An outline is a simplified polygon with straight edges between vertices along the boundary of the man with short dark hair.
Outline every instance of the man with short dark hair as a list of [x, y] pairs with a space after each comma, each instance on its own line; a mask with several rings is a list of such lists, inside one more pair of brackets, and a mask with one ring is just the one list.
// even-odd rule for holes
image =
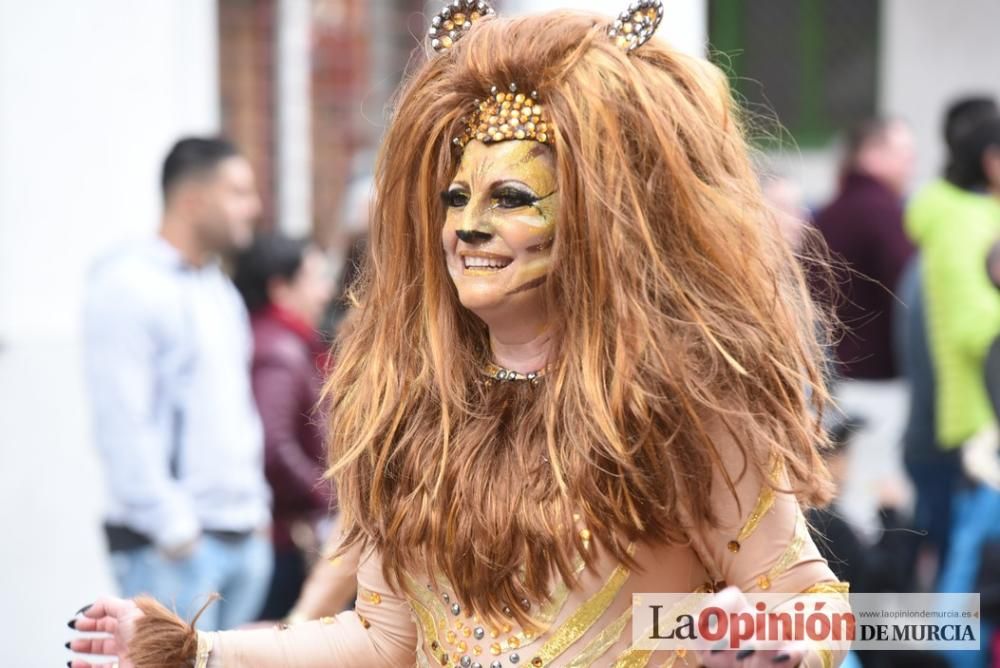
[[217, 138], [187, 138], [176, 143], [164, 162], [162, 177], [164, 208], [157, 236], [110, 254], [94, 267], [87, 288], [85, 316], [85, 354], [96, 444], [103, 458], [111, 496], [105, 522], [114, 571], [125, 596], [147, 593], [175, 604], [183, 614], [197, 608], [207, 593], [220, 592], [224, 601], [208, 609], [199, 622], [207, 628], [236, 626], [254, 618], [266, 592], [272, 559], [266, 531], [269, 524], [269, 491], [263, 474], [263, 435], [250, 387], [251, 339], [247, 314], [238, 293], [219, 267], [219, 257], [249, 244], [260, 205], [251, 167], [231, 143]]

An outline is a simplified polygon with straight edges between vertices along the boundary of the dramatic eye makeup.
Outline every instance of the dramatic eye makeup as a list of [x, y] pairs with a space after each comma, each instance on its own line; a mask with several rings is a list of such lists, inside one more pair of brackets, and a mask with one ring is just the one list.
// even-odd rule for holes
[[[527, 186], [517, 183], [503, 183], [495, 186], [490, 192], [491, 208], [514, 209], [536, 205], [542, 198]], [[449, 208], [462, 208], [470, 202], [470, 194], [464, 186], [455, 185], [441, 193], [441, 198], [445, 206]]]
[[442, 200], [445, 206], [449, 208], [461, 208], [468, 204], [469, 200], [469, 194], [465, 189], [459, 186], [454, 186], [440, 193]]
[[497, 186], [491, 193], [491, 199], [495, 207], [502, 208], [511, 209], [534, 205], [541, 199], [540, 197], [527, 187], [521, 185], [508, 183]]

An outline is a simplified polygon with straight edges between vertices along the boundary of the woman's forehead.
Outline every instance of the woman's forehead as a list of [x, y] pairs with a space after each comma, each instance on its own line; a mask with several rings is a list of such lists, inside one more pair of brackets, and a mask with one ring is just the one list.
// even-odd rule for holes
[[541, 187], [547, 186], [546, 191], [552, 190], [555, 186], [555, 164], [551, 149], [545, 145], [531, 140], [510, 140], [501, 142], [487, 144], [477, 141], [472, 141], [466, 146], [454, 180], [466, 182], [472, 187], [487, 185], [498, 180], [511, 179], [524, 181], [531, 180], [529, 185]]

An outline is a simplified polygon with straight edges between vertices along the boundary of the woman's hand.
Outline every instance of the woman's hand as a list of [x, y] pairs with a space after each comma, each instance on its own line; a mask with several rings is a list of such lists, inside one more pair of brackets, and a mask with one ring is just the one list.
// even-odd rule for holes
[[82, 609], [69, 623], [69, 627], [81, 632], [102, 634], [94, 637], [75, 638], [68, 643], [68, 648], [80, 654], [114, 656], [118, 661], [98, 659], [74, 659], [67, 664], [72, 668], [90, 668], [100, 666], [116, 666], [120, 668], [135, 668], [127, 655], [127, 648], [135, 632], [136, 621], [142, 617], [143, 613], [133, 600], [108, 597], [100, 599], [93, 604]]
[[[755, 649], [750, 645], [738, 650], [716, 649], [698, 651], [697, 655], [701, 665], [707, 668], [795, 668], [802, 665], [807, 649], [800, 643], [789, 642], [788, 644], [777, 649]], [[727, 614], [754, 613], [743, 593], [736, 587], [728, 587], [718, 593], [712, 600], [712, 604], [724, 610]]]

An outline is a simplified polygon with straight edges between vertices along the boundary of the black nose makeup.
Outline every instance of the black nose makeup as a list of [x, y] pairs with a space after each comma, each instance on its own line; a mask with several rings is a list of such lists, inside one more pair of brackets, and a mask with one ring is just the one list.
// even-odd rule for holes
[[487, 242], [492, 239], [493, 235], [489, 233], [476, 230], [460, 230], [456, 231], [457, 237], [463, 242], [471, 244], [479, 244]]

